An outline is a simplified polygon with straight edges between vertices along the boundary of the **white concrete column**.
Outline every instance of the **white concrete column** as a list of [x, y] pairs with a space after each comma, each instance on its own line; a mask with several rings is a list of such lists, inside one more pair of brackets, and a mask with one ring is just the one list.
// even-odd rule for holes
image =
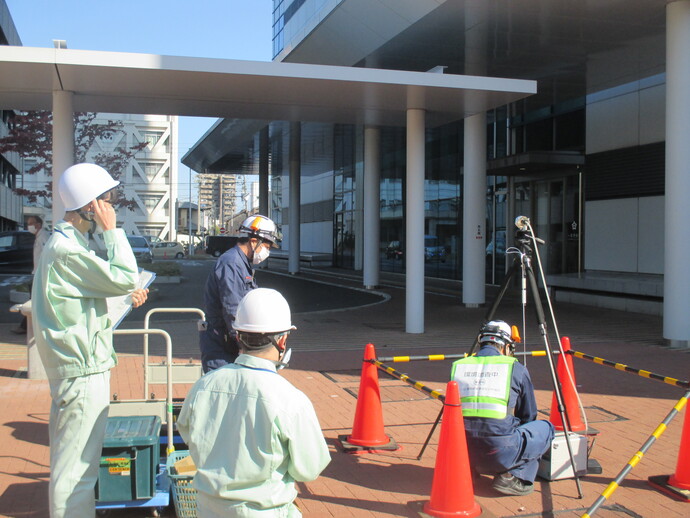
[[372, 289], [378, 286], [380, 269], [379, 259], [380, 231], [380, 128], [366, 126], [364, 132], [364, 183], [363, 196], [364, 200], [363, 215], [364, 260], [363, 265], [363, 283], [365, 288]]
[[690, 0], [680, 0], [667, 4], [666, 11], [666, 101], [665, 242], [663, 332], [664, 338], [674, 347], [690, 347], [690, 320], [687, 315], [690, 304], [690, 269], [687, 264], [690, 253], [690, 233], [688, 203], [690, 196], [690, 105], [690, 61], [687, 56], [690, 45]]
[[289, 150], [289, 242], [288, 271], [291, 275], [299, 273], [300, 261], [300, 191], [301, 187], [300, 182], [301, 156], [301, 122], [290, 122]]
[[66, 91], [53, 91], [53, 115], [52, 138], [53, 170], [52, 181], [53, 203], [52, 215], [54, 224], [62, 219], [65, 212], [63, 203], [57, 188], [59, 180], [63, 172], [74, 163], [74, 129], [73, 106], [73, 93]]
[[407, 153], [406, 186], [406, 243], [405, 247], [406, 275], [406, 333], [424, 333], [424, 227], [425, 223], [424, 198], [425, 158], [425, 111], [421, 109], [407, 109]]
[[354, 187], [353, 220], [354, 246], [353, 267], [355, 271], [363, 271], [364, 255], [364, 227], [363, 223], [364, 213], [364, 177], [365, 173], [364, 168], [364, 125], [356, 125], [354, 135]]
[[259, 141], [259, 213], [268, 217], [270, 217], [269, 213], [269, 201], [268, 199], [269, 189], [269, 127], [268, 125], [260, 130]]
[[485, 261], [486, 239], [485, 231], [486, 191], [486, 114], [482, 113], [464, 119], [464, 158], [463, 191], [462, 195], [463, 203], [463, 227], [462, 231], [463, 241], [462, 281], [462, 300], [466, 307], [477, 307], [485, 302]]

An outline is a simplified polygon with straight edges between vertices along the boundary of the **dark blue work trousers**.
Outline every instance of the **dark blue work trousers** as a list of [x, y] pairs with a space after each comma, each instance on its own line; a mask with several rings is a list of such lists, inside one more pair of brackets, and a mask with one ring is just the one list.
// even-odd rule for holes
[[470, 461], [474, 470], [480, 473], [494, 474], [508, 472], [520, 479], [532, 483], [536, 477], [541, 456], [547, 451], [554, 436], [554, 426], [548, 421], [536, 420], [518, 426], [512, 434], [503, 436], [481, 437], [472, 437], [468, 435], [467, 438]]

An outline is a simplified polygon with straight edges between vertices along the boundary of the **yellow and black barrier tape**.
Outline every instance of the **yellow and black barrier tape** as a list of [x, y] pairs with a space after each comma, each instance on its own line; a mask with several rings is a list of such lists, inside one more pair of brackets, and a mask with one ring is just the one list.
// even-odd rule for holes
[[606, 488], [597, 499], [580, 518], [590, 518], [596, 511], [613, 493], [619, 486], [622, 481], [636, 465], [640, 462], [647, 451], [653, 444], [664, 432], [670, 423], [683, 408], [687, 403], [690, 396], [690, 391], [688, 391], [678, 401], [664, 419], [657, 427], [640, 449], [633, 456], [617, 476]]
[[681, 380], [658, 374], [648, 371], [634, 368], [624, 364], [618, 363], [598, 357], [593, 356], [574, 350], [569, 350], [568, 353], [578, 358], [594, 362], [598, 364], [615, 368], [615, 369], [630, 373], [646, 378], [655, 380], [681, 388], [690, 389], [690, 382], [685, 380]]
[[442, 393], [429, 387], [390, 367], [378, 360], [364, 360], [370, 362], [376, 366], [377, 368], [402, 381], [412, 386], [416, 389], [425, 393], [430, 396], [443, 402], [445, 402], [445, 395]]
[[[467, 353], [461, 354], [450, 354], [446, 355], [442, 354], [409, 356], [396, 356], [379, 358], [379, 361], [384, 362], [391, 362], [395, 363], [417, 361], [436, 361], [461, 359], [467, 357]], [[546, 351], [542, 350], [535, 350], [537, 351], [515, 352], [514, 356], [529, 356], [542, 357], [546, 356]], [[554, 354], [560, 354], [557, 350]]]
[[[618, 370], [634, 374], [649, 379], [658, 381], [685, 389], [690, 389], [690, 381], [677, 379], [641, 369], [634, 368], [624, 364], [615, 362], [602, 358], [586, 354], [582, 352], [568, 349], [567, 353], [572, 355], [577, 358], [587, 360], [604, 366], [608, 366]], [[383, 357], [373, 361], [382, 363], [389, 362], [398, 363], [416, 361], [436, 361], [461, 359], [467, 357], [466, 353], [460, 354], [445, 354]], [[525, 356], [542, 357], [546, 356], [546, 350], [516, 352], [514, 356]], [[554, 354], [560, 354], [560, 351], [554, 351]], [[385, 366], [381, 370], [386, 370]]]

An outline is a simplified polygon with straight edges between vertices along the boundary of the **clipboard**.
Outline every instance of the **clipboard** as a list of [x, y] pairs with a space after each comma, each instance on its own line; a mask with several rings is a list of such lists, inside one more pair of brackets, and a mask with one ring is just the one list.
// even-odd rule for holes
[[[132, 301], [131, 294], [130, 294], [120, 296], [107, 298], [108, 314], [110, 321], [115, 322], [112, 329], [116, 329], [127, 315], [132, 311]], [[139, 280], [137, 284], [137, 289], [147, 289], [156, 278], [156, 273], [146, 270], [140, 268], [139, 273]]]

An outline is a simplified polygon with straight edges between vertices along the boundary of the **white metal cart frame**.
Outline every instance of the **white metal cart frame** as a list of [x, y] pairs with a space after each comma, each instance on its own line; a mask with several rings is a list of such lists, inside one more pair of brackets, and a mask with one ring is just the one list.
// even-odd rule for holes
[[[167, 426], [167, 455], [174, 451], [173, 436], [173, 384], [194, 383], [202, 374], [201, 363], [177, 364], [173, 366], [172, 357], [172, 341], [170, 336], [165, 330], [149, 328], [150, 318], [153, 313], [194, 313], [200, 315], [202, 319], [197, 322], [199, 330], [205, 326], [205, 315], [203, 311], [197, 308], [155, 308], [148, 311], [145, 317], [143, 329], [114, 329], [114, 335], [132, 335], [143, 334], [144, 376], [144, 392], [143, 399], [125, 400], [112, 400], [108, 411], [110, 416], [144, 415], [158, 415]], [[165, 339], [166, 349], [166, 358], [163, 364], [153, 365], [149, 363], [149, 347], [148, 338], [150, 334], [160, 335]], [[149, 385], [166, 383], [166, 399], [162, 400], [149, 397]]]

